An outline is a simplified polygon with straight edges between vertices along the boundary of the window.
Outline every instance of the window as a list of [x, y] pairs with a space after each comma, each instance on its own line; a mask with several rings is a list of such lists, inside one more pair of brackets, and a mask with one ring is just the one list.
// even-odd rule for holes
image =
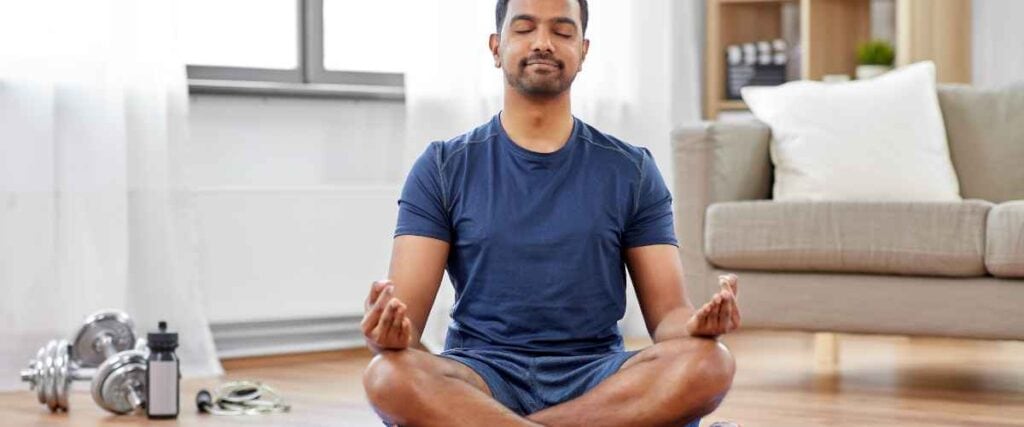
[[407, 0], [323, 0], [323, 15], [324, 65], [326, 69], [340, 71], [369, 71], [401, 73], [404, 68], [402, 50], [402, 29], [407, 27], [404, 22], [405, 14], [400, 12]]
[[360, 97], [398, 99], [403, 97], [404, 77], [400, 42], [403, 25], [402, 4], [408, 0], [185, 0], [179, 0], [178, 33], [183, 46], [191, 91], [202, 93], [239, 93]]

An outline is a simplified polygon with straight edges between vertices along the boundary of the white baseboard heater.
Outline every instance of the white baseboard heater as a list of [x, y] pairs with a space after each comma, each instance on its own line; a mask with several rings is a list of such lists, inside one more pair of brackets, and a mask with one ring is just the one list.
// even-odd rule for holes
[[341, 316], [293, 319], [211, 323], [211, 330], [218, 356], [222, 359], [265, 356], [293, 353], [324, 351], [363, 347], [364, 343], [360, 326], [362, 316]]

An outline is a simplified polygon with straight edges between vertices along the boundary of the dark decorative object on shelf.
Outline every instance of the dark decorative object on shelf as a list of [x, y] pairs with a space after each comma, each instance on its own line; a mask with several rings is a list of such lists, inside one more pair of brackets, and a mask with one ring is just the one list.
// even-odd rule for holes
[[728, 46], [725, 57], [726, 64], [725, 93], [726, 99], [733, 100], [741, 99], [740, 89], [747, 86], [769, 86], [780, 85], [786, 81], [786, 71], [788, 62], [786, 41], [780, 39], [772, 42], [764, 41]]

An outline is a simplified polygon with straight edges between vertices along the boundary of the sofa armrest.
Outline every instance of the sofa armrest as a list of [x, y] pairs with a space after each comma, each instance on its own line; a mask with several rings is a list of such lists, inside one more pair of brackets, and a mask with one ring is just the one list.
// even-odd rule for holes
[[695, 305], [707, 300], [717, 279], [707, 277], [713, 268], [707, 261], [703, 251], [705, 214], [709, 205], [717, 202], [766, 199], [771, 198], [773, 171], [769, 153], [770, 127], [758, 121], [738, 122], [705, 122], [679, 128], [672, 133], [674, 172], [674, 191], [675, 227], [686, 277], [688, 295]]

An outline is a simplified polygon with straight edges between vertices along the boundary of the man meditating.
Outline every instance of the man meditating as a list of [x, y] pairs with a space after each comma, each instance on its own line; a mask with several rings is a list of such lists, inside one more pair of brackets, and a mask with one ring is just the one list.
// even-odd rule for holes
[[[617, 140], [572, 116], [569, 89], [588, 52], [586, 0], [498, 0], [496, 10], [497, 33], [489, 37], [495, 66], [504, 70], [504, 108], [486, 124], [445, 142], [432, 143], [413, 166], [401, 194], [389, 278], [372, 284], [362, 325], [368, 345], [377, 354], [366, 370], [363, 382], [371, 403], [386, 423], [414, 426], [683, 426], [713, 411], [729, 389], [735, 368], [731, 355], [715, 338], [740, 327], [736, 276], [722, 277], [722, 290], [697, 311], [685, 296], [671, 209], [671, 197], [649, 151]], [[433, 356], [419, 341], [446, 267], [456, 292], [444, 353]], [[639, 352], [625, 352], [617, 323], [625, 312], [627, 267], [653, 344]]]

